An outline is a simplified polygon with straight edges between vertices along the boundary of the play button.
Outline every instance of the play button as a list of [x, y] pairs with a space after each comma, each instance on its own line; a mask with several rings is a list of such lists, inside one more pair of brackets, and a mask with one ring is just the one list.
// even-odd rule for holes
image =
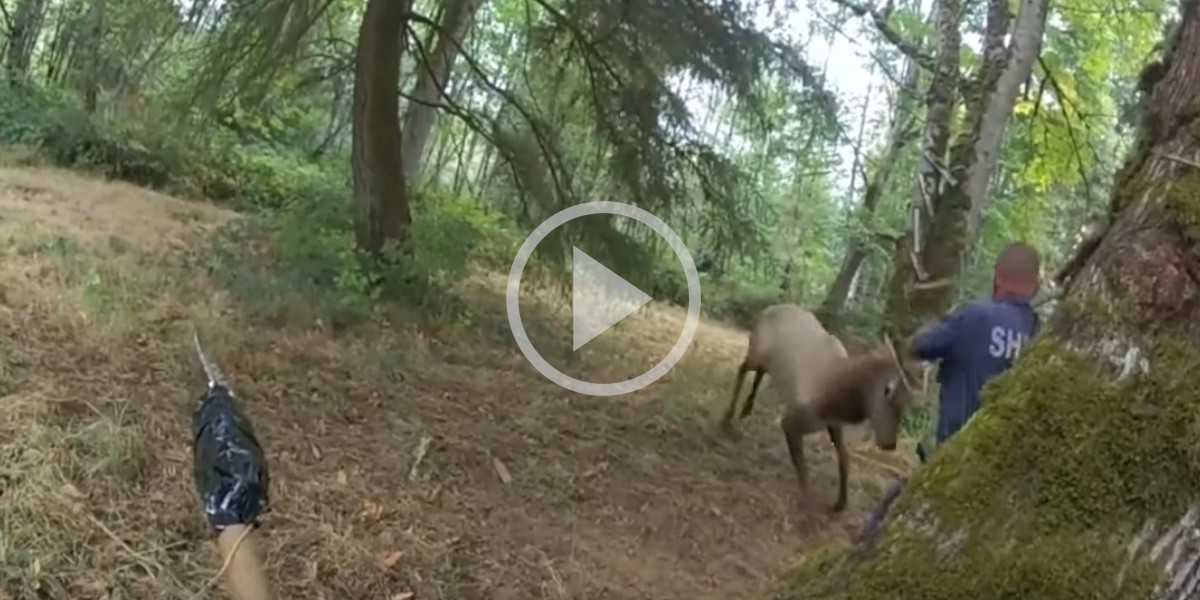
[[[563, 387], [579, 393], [597, 396], [612, 396], [637, 391], [662, 377], [683, 357], [698, 328], [700, 311], [700, 293], [699, 276], [692, 258], [681, 238], [658, 217], [636, 206], [613, 202], [591, 202], [570, 207], [555, 214], [538, 226], [526, 239], [518, 251], [509, 273], [506, 294], [506, 308], [511, 331], [521, 352], [538, 372]], [[634, 219], [649, 227], [666, 240], [683, 267], [688, 287], [688, 308], [684, 326], [679, 338], [666, 356], [645, 373], [624, 381], [612, 383], [599, 383], [583, 381], [565, 374], [546, 361], [532, 344], [524, 328], [520, 312], [519, 295], [523, 271], [538, 244], [553, 230], [569, 221], [592, 214], [611, 214]], [[648, 295], [579, 249], [573, 247], [572, 274], [572, 324], [573, 352], [577, 350], [652, 300]]]
[[572, 307], [573, 351], [578, 349], [648, 303], [652, 298], [576, 247], [573, 247], [572, 276]]

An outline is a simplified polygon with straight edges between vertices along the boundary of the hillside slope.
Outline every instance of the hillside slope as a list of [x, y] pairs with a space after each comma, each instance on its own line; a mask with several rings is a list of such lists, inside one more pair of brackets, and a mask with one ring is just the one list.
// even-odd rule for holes
[[[836, 492], [836, 468], [828, 440], [810, 439], [814, 499], [799, 499], [771, 402], [762, 402], [737, 443], [715, 436], [712, 425], [728, 398], [746, 335], [722, 325], [705, 322], [685, 360], [656, 385], [624, 398], [585, 398], [558, 388], [530, 369], [507, 333], [499, 278], [481, 275], [462, 287], [464, 296], [478, 311], [472, 322], [427, 328], [393, 322], [338, 337], [320, 327], [280, 327], [257, 321], [209, 277], [205, 240], [237, 215], [217, 208], [57, 170], [0, 168], [0, 599], [53, 598], [191, 599], [218, 570], [192, 488], [188, 425], [202, 386], [189, 346], [192, 322], [201, 328], [256, 424], [271, 461], [273, 509], [266, 517], [264, 545], [279, 597], [319, 599], [740, 598], [760, 595], [806, 546], [819, 540], [848, 539], [892, 475], [909, 470], [907, 450], [885, 455], [855, 441], [850, 510], [838, 517], [823, 511]], [[649, 365], [672, 345], [683, 315], [678, 309], [655, 307], [579, 359], [579, 367], [602, 381], [623, 365]]]

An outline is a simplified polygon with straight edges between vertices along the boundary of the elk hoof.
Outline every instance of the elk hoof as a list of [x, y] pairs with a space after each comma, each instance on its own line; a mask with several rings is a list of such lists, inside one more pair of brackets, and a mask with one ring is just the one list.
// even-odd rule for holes
[[840, 513], [844, 511], [846, 507], [846, 503], [844, 500], [840, 500], [834, 504], [831, 508], [831, 512], [836, 513]]

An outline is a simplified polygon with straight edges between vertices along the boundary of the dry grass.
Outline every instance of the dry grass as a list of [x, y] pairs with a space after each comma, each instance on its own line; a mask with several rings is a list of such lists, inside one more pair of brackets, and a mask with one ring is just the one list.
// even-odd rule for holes
[[[856, 444], [850, 511], [838, 517], [823, 512], [836, 492], [836, 471], [827, 439], [810, 440], [815, 499], [799, 500], [771, 402], [762, 402], [738, 443], [714, 435], [712, 423], [726, 404], [746, 341], [743, 332], [706, 321], [682, 363], [651, 387], [619, 399], [582, 397], [562, 390], [534, 372], [510, 340], [498, 278], [478, 273], [459, 291], [474, 311], [469, 320], [422, 328], [399, 322], [348, 337], [306, 328], [274, 329], [251, 319], [207, 278], [193, 247], [232, 214], [122, 185], [106, 184], [55, 170], [0, 169], [0, 457], [0, 598], [190, 599], [221, 566], [192, 491], [189, 425], [201, 383], [188, 346], [191, 322], [197, 323], [256, 424], [272, 465], [272, 504], [263, 538], [271, 578], [281, 598], [555, 598], [731, 598], [757, 596], [802, 549], [821, 540], [846, 540], [893, 474], [911, 468], [906, 453], [884, 454]], [[598, 381], [620, 380], [642, 371], [674, 344], [684, 311], [655, 305], [593, 341], [573, 359], [561, 339], [570, 315], [545, 294], [530, 296], [523, 311], [536, 344], [564, 371]]]

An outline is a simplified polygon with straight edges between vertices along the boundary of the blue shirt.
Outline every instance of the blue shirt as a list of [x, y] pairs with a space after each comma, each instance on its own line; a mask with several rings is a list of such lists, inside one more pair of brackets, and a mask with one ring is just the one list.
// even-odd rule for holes
[[940, 361], [938, 380], [940, 387], [939, 411], [936, 436], [939, 445], [960, 429], [978, 409], [980, 390], [990, 379], [1010, 368], [1023, 347], [1037, 332], [1039, 325], [1038, 316], [1027, 300], [1006, 298], [1001, 300], [981, 300], [963, 307], [914, 340], [914, 350], [918, 357], [927, 361]]

